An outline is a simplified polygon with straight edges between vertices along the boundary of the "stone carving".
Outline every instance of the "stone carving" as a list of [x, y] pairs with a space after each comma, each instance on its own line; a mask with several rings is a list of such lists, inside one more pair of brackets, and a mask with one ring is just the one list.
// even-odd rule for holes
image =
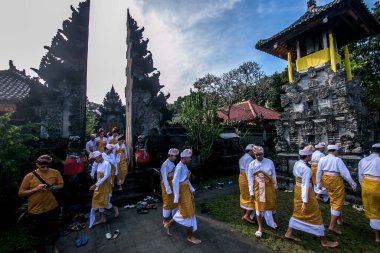
[[314, 110], [312, 109], [308, 109], [304, 112], [306, 113], [306, 117], [314, 117]]
[[328, 88], [326, 87], [321, 87], [320, 91], [319, 92], [319, 98], [324, 99], [328, 98], [330, 94], [330, 92]]
[[304, 126], [304, 131], [306, 135], [313, 135], [315, 134], [314, 129], [314, 122], [312, 121], [307, 121]]
[[275, 143], [275, 148], [277, 152], [288, 152], [289, 150], [289, 145], [285, 138], [281, 137], [276, 137], [274, 141], [276, 144]]
[[323, 115], [331, 115], [332, 113], [332, 108], [328, 107], [324, 107], [320, 110], [320, 114]]
[[296, 104], [300, 103], [302, 99], [301, 95], [297, 92], [293, 92], [295, 93], [292, 93], [291, 98], [290, 96], [292, 103]]
[[290, 102], [290, 100], [288, 96], [284, 94], [282, 94], [281, 97], [281, 106], [283, 107], [287, 106]]
[[296, 126], [294, 121], [290, 121], [292, 122], [289, 122], [289, 133], [292, 134], [296, 133]]
[[315, 69], [315, 68], [310, 67], [307, 71], [308, 76], [309, 78], [313, 78], [316, 77], [317, 73]]
[[314, 100], [314, 98], [315, 94], [311, 91], [310, 91], [307, 93], [303, 94], [303, 98], [305, 102], [310, 102]]
[[337, 130], [338, 129], [337, 124], [337, 122], [332, 118], [328, 118], [326, 124], [326, 131], [329, 132], [333, 132]]

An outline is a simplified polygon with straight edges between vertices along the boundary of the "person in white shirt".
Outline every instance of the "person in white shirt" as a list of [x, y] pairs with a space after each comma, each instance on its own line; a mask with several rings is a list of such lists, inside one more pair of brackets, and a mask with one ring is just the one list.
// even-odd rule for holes
[[93, 152], [97, 150], [96, 141], [95, 143], [96, 134], [91, 134], [90, 139], [86, 144], [86, 150], [89, 156], [92, 152]]
[[362, 159], [359, 163], [358, 168], [358, 172], [359, 182], [362, 187], [362, 197], [364, 209], [366, 217], [370, 219], [370, 227], [374, 230], [375, 234], [375, 242], [380, 244], [380, 143], [377, 143], [372, 146], [370, 155]]
[[177, 165], [175, 169], [173, 180], [174, 203], [178, 203], [178, 209], [173, 218], [169, 222], [164, 225], [168, 235], [171, 235], [170, 229], [174, 221], [186, 227], [187, 227], [187, 240], [194, 244], [198, 244], [202, 241], [198, 239], [192, 234], [197, 230], [197, 222], [195, 212], [195, 207], [194, 194], [195, 190], [191, 184], [189, 180], [191, 173], [187, 168], [187, 164], [191, 161], [192, 153], [191, 149], [186, 149], [181, 152], [181, 161]]
[[161, 167], [161, 185], [163, 204], [163, 224], [169, 222], [171, 217], [173, 217], [177, 210], [177, 204], [174, 203], [174, 198], [172, 182], [174, 175], [175, 166], [174, 162], [175, 162], [179, 153], [179, 149], [171, 148], [168, 152], [168, 158], [164, 162]]
[[253, 150], [254, 144], [248, 144], [245, 149], [246, 153], [239, 160], [239, 168], [240, 172], [238, 182], [239, 182], [240, 198], [240, 206], [243, 210], [243, 214], [242, 219], [252, 224], [256, 223], [253, 220], [254, 216], [255, 204], [249, 193], [248, 180], [248, 167], [250, 163], [254, 160], [254, 155]]
[[116, 177], [116, 182], [119, 187], [119, 190], [122, 190], [122, 185], [124, 184], [128, 171], [128, 161], [127, 163], [128, 158], [128, 154], [126, 146], [124, 142], [125, 142], [125, 137], [125, 135], [118, 136], [118, 141], [113, 150], [113, 154], [115, 155], [117, 164], [118, 173]]
[[98, 131], [98, 137], [95, 138], [96, 146], [97, 146], [97, 150], [101, 152], [101, 153], [105, 151], [105, 147], [107, 143], [107, 137], [105, 137], [105, 132], [103, 128], [100, 128]]
[[257, 220], [259, 227], [255, 234], [257, 238], [261, 238], [263, 230], [263, 218], [265, 218], [267, 225], [273, 228], [278, 227], [273, 218], [273, 215], [276, 211], [277, 206], [276, 203], [276, 194], [277, 184], [275, 168], [274, 164], [271, 159], [264, 158], [264, 149], [259, 146], [254, 146], [253, 150], [255, 155], [256, 159], [252, 161], [249, 165], [248, 170], [248, 181], [250, 196], [254, 199], [256, 212]]
[[329, 198], [326, 190], [323, 186], [321, 190], [317, 187], [316, 182], [316, 176], [318, 165], [319, 159], [325, 156], [324, 152], [326, 144], [323, 142], [320, 143], [318, 143], [315, 147], [316, 150], [313, 152], [311, 160], [312, 180], [314, 191], [316, 194], [317, 199], [324, 202], [327, 202]]
[[113, 127], [111, 131], [111, 137], [110, 135], [107, 139], [107, 144], [111, 144], [116, 145], [118, 141], [119, 131], [117, 127]]
[[328, 145], [327, 148], [328, 152], [327, 156], [323, 157], [319, 160], [316, 178], [317, 187], [322, 190], [322, 183], [324, 187], [325, 187], [330, 198], [331, 214], [331, 219], [329, 227], [329, 230], [336, 234], [340, 235], [343, 233], [337, 228], [336, 224], [341, 225], [343, 221], [341, 217], [342, 211], [344, 205], [345, 197], [345, 187], [343, 179], [347, 181], [351, 186], [355, 193], [357, 185], [356, 185], [342, 159], [337, 156], [339, 147], [336, 145]]
[[[109, 194], [111, 190], [110, 180], [111, 168], [109, 162], [105, 161], [102, 156], [102, 152], [96, 151], [91, 154], [90, 159], [95, 159], [96, 168], [97, 174], [97, 182], [91, 186], [89, 190], [94, 192], [92, 200], [92, 204], [91, 208], [90, 217], [89, 228], [96, 225], [106, 222], [106, 217], [104, 213], [105, 209], [108, 208], [109, 202]], [[101, 217], [96, 223], [95, 221], [96, 215], [96, 211], [99, 211]]]
[[311, 185], [312, 172], [307, 164], [311, 161], [313, 147], [311, 145], [299, 151], [300, 159], [294, 165], [293, 170], [293, 174], [295, 177], [294, 198], [294, 204], [293, 215], [289, 222], [289, 226], [285, 235], [285, 238], [297, 241], [301, 241], [302, 240], [293, 234], [293, 229], [303, 231], [317, 236], [321, 238], [321, 245], [325, 247], [337, 247], [340, 243], [328, 241], [326, 237], [325, 237], [323, 221], [318, 202], [313, 192]]

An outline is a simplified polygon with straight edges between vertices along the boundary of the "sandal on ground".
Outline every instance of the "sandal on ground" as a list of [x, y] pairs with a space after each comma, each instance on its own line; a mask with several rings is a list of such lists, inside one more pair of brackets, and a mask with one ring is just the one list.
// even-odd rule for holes
[[157, 205], [153, 204], [147, 204], [145, 208], [148, 209], [157, 209]]
[[89, 238], [85, 236], [85, 238], [84, 236], [81, 240], [81, 246], [84, 246], [88, 243], [89, 239]]
[[137, 214], [148, 214], [149, 212], [149, 210], [142, 208], [136, 210]]
[[108, 232], [108, 233], [105, 234], [105, 235], [108, 240], [112, 238], [112, 234]]
[[262, 238], [263, 233], [259, 231], [257, 231], [256, 230], [255, 235], [257, 239]]
[[80, 225], [81, 229], [85, 229], [87, 225], [85, 224], [87, 223], [81, 223]]
[[69, 230], [74, 231], [80, 231], [81, 229], [80, 225], [78, 224], [73, 224], [69, 226]]
[[75, 243], [76, 247], [80, 247], [82, 244], [82, 239], [78, 239], [78, 241], [77, 239]]
[[114, 232], [114, 233], [112, 237], [114, 239], [115, 239], [119, 236], [120, 232], [119, 229], [116, 229]]

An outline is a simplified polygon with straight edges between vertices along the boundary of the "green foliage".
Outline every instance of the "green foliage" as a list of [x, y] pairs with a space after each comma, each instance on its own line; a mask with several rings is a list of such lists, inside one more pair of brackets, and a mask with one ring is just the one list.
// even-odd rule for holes
[[194, 153], [198, 153], [203, 161], [211, 155], [212, 151], [212, 147], [215, 140], [218, 137], [222, 130], [221, 124], [216, 112], [216, 107], [210, 103], [206, 102], [205, 95], [199, 92], [192, 92], [191, 90], [191, 94], [185, 98], [180, 116], [181, 122], [183, 126], [187, 131], [187, 137], [188, 143], [192, 148]]
[[[270, 248], [275, 252], [285, 253], [294, 252], [344, 252], [348, 253], [365, 252], [378, 252], [378, 247], [375, 242], [374, 234], [369, 225], [369, 221], [364, 214], [355, 210], [349, 205], [344, 207], [344, 224], [341, 228], [343, 232], [343, 236], [336, 236], [329, 233], [325, 230], [326, 236], [331, 240], [337, 240], [341, 245], [335, 249], [327, 249], [321, 246], [319, 238], [306, 233], [295, 231], [295, 234], [303, 240], [300, 242], [285, 240], [283, 236], [288, 226], [289, 220], [293, 212], [293, 193], [288, 193], [277, 191], [277, 211], [275, 219], [278, 226], [275, 230], [264, 225], [264, 234], [262, 238], [258, 240], [254, 234], [257, 229], [257, 225], [253, 226], [241, 220], [241, 211], [239, 207], [239, 193], [226, 194], [222, 196], [207, 200], [203, 202], [210, 210], [210, 216], [228, 224], [234, 229], [249, 237], [256, 242], [264, 245]], [[323, 217], [325, 227], [327, 228], [330, 220], [330, 207], [328, 203], [319, 203]]]
[[86, 132], [85, 130], [86, 137], [90, 136], [91, 134], [96, 133], [96, 127], [97, 127], [99, 123], [98, 114], [96, 113], [99, 109], [100, 105], [89, 101], [87, 98], [86, 105]]
[[[353, 75], [360, 77], [364, 85], [368, 90], [368, 95], [367, 104], [370, 110], [371, 111], [377, 113], [380, 111], [380, 45], [380, 35], [376, 35], [378, 36], [373, 36], [358, 42], [350, 45], [349, 48], [351, 55], [351, 64]], [[373, 10], [373, 14], [377, 21], [380, 22], [380, 2], [376, 0]]]
[[24, 252], [28, 252], [31, 248], [29, 237], [27, 232], [27, 228], [26, 224], [22, 223], [20, 223], [13, 226], [4, 228], [0, 230], [0, 252], [5, 253]]

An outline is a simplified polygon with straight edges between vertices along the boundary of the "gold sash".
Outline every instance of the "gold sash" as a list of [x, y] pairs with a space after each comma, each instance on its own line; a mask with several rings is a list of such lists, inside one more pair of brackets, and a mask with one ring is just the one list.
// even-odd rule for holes
[[106, 141], [104, 141], [101, 139], [99, 139], [96, 144], [99, 152], [103, 153], [105, 151]]
[[192, 218], [195, 214], [195, 205], [194, 196], [190, 189], [189, 182], [189, 180], [191, 173], [189, 170], [188, 173], [187, 177], [185, 181], [179, 184], [179, 195], [180, 193], [178, 206], [181, 216], [184, 218]]
[[308, 202], [306, 211], [304, 213], [301, 209], [303, 201], [302, 200], [302, 194], [301, 187], [302, 179], [297, 177], [296, 178], [296, 184], [294, 190], [294, 205], [293, 216], [294, 218], [309, 224], [315, 225], [319, 225], [323, 224], [323, 221], [320, 209], [318, 203], [311, 187], [308, 190]]
[[332, 209], [338, 211], [342, 211], [344, 205], [345, 195], [345, 186], [342, 177], [337, 175], [326, 175], [326, 173], [324, 173], [322, 177], [322, 183], [324, 187], [325, 187], [330, 198], [330, 205]]
[[373, 178], [364, 176], [362, 183], [362, 194], [363, 204], [365, 212], [366, 217], [370, 219], [373, 219], [380, 220], [380, 180], [376, 180], [376, 178]]
[[240, 206], [243, 206], [249, 208], [254, 209], [255, 207], [254, 201], [251, 199], [248, 185], [248, 181], [245, 172], [244, 172], [241, 171], [239, 177], [238, 182], [239, 180], [240, 198]]
[[318, 166], [317, 165], [319, 164], [315, 163], [312, 163], [311, 166], [312, 176], [311, 181], [312, 179], [312, 183], [315, 187], [316, 185], [316, 175]]
[[173, 185], [172, 184], [173, 177], [168, 176], [167, 179], [169, 184], [172, 191], [172, 194], [168, 195], [163, 181], [161, 181], [161, 185], [163, 204], [163, 209], [166, 210], [172, 210], [176, 208], [177, 208], [177, 204], [174, 203]]
[[124, 150], [121, 146], [117, 151], [116, 154], [119, 155], [120, 153], [120, 160], [118, 164], [118, 174], [116, 177], [117, 181], [122, 181], [123, 183], [127, 175], [128, 171], [128, 167], [127, 162], [125, 158]]
[[[92, 201], [92, 208], [106, 208], [108, 207], [109, 197], [110, 189], [111, 191], [110, 184], [110, 178], [109, 178], [104, 182], [94, 191]], [[98, 181], [104, 177], [104, 174], [100, 172], [97, 172]]]
[[255, 200], [254, 201], [255, 205], [255, 209], [259, 211], [276, 211], [276, 194], [274, 182], [271, 176], [261, 171], [254, 173], [254, 178], [255, 182], [254, 187]]

